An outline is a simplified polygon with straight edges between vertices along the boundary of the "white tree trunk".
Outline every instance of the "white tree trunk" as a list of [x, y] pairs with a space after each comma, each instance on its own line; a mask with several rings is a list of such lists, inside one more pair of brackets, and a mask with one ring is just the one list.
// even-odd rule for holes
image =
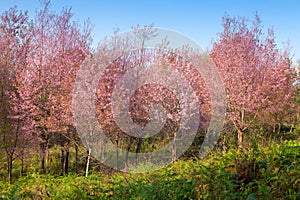
[[87, 177], [88, 176], [89, 168], [91, 153], [91, 148], [88, 148], [87, 162], [86, 165], [85, 177]]

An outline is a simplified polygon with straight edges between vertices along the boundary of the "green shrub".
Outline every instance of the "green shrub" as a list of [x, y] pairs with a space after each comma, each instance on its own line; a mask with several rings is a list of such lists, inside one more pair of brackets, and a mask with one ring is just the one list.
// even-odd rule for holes
[[[225, 154], [214, 152], [204, 159], [184, 160], [177, 161], [171, 165], [161, 169], [147, 173], [139, 174], [134, 174], [116, 173], [111, 176], [93, 172], [87, 177], [79, 176], [75, 174], [70, 174], [66, 176], [42, 175], [35, 173], [19, 179], [13, 184], [0, 182], [0, 199], [300, 199], [300, 154], [299, 141], [294, 140], [292, 141], [283, 141], [281, 145], [272, 142], [267, 146], [261, 146], [253, 143], [251, 148], [241, 152], [231, 149]], [[153, 166], [145, 164], [138, 167], [144, 170], [150, 169]]]

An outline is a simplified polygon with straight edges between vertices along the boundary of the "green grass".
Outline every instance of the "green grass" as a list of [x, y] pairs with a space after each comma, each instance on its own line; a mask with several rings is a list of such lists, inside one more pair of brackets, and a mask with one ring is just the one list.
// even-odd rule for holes
[[[72, 174], [65, 177], [49, 175], [32, 174], [19, 179], [13, 184], [0, 182], [0, 199], [148, 199], [261, 199], [300, 199], [300, 147], [300, 143], [296, 141], [286, 141], [279, 145], [271, 143], [266, 147], [255, 145], [248, 151], [238, 152], [232, 149], [225, 154], [215, 152], [202, 160], [198, 159], [194, 160], [180, 160], [169, 166], [159, 170], [143, 174], [132, 174], [116, 173], [111, 176], [100, 174], [94, 171], [88, 178]], [[152, 166], [141, 166], [146, 168]]]

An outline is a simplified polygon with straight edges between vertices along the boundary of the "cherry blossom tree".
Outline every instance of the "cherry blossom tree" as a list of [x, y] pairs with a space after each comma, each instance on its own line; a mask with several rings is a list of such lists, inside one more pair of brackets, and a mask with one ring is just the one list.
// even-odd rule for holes
[[27, 69], [27, 74], [28, 80], [26, 84], [27, 89], [26, 94], [28, 99], [31, 99], [29, 105], [31, 109], [30, 115], [39, 139], [39, 143], [41, 151], [41, 170], [46, 173], [47, 157], [49, 144], [50, 140], [54, 140], [57, 135], [58, 137], [57, 144], [61, 145], [62, 159], [62, 175], [68, 172], [68, 161], [70, 142], [75, 138], [75, 132], [71, 112], [71, 97], [76, 73], [85, 57], [89, 53], [91, 41], [90, 32], [90, 28], [88, 23], [82, 29], [77, 22], [72, 21], [73, 14], [69, 8], [64, 9], [58, 14], [49, 10], [50, 2], [46, 2], [43, 9], [37, 12], [36, 17], [34, 21], [32, 46], [31, 51], [31, 59]]
[[228, 122], [234, 126], [237, 134], [239, 148], [242, 148], [243, 138], [243, 133], [251, 127], [254, 123], [263, 118], [265, 120], [274, 124], [280, 124], [282, 121], [287, 109], [293, 109], [293, 98], [295, 90], [292, 83], [295, 81], [295, 74], [292, 69], [288, 49], [281, 52], [276, 45], [273, 29], [269, 29], [267, 35], [264, 37], [260, 19], [257, 15], [250, 28], [247, 19], [243, 18], [231, 18], [226, 15], [223, 19], [223, 31], [220, 35], [219, 40], [214, 43], [210, 54], [220, 71], [225, 85], [227, 96], [227, 116]]
[[[31, 132], [32, 127], [27, 117], [27, 109], [25, 101], [21, 94], [22, 88], [22, 83], [24, 68], [27, 64], [28, 60], [29, 43], [31, 42], [31, 32], [30, 34], [31, 24], [28, 18], [27, 12], [18, 11], [16, 7], [10, 9], [0, 16], [0, 46], [1, 52], [0, 65], [1, 73], [0, 71], [1, 85], [1, 108], [0, 112], [1, 118], [0, 127], [1, 145], [5, 150], [7, 157], [8, 180], [12, 182], [13, 161], [17, 158], [23, 159], [24, 154], [23, 151], [26, 146], [30, 144], [31, 138]], [[23, 172], [23, 166], [22, 164], [21, 175]]]
[[[180, 49], [173, 49], [169, 48], [167, 39], [161, 43], [157, 49], [148, 49], [144, 48], [145, 42], [157, 36], [155, 30], [151, 25], [142, 27], [141, 26], [133, 27], [134, 34], [132, 38], [119, 38], [116, 32], [109, 44], [101, 42], [98, 48], [99, 53], [95, 57], [98, 55], [102, 56], [101, 62], [105, 63], [104, 58], [111, 58], [115, 55], [120, 55], [108, 66], [103, 66], [107, 69], [101, 77], [97, 89], [97, 99], [96, 103], [97, 107], [98, 121], [107, 136], [113, 141], [116, 146], [126, 149], [125, 165], [127, 165], [128, 152], [134, 152], [136, 156], [136, 165], [138, 162], [138, 153], [143, 152], [152, 151], [159, 148], [169, 141], [175, 140], [177, 130], [179, 126], [180, 117], [179, 106], [177, 97], [168, 89], [156, 84], [147, 84], [136, 90], [130, 100], [130, 116], [134, 123], [144, 127], [150, 122], [149, 108], [154, 104], [161, 104], [166, 110], [168, 115], [165, 125], [157, 135], [147, 138], [141, 138], [129, 136], [116, 124], [112, 110], [112, 105], [111, 100], [114, 88], [120, 79], [124, 76], [126, 72], [139, 66], [146, 68], [152, 64], [163, 66], [170, 66], [174, 71], [178, 70], [187, 80], [197, 94], [201, 116], [199, 129], [205, 130], [210, 117], [209, 94], [204, 82], [199, 73], [194, 67], [192, 61], [185, 58], [190, 58], [197, 55], [201, 61], [203, 55], [197, 54], [192, 54], [192, 50], [187, 47]], [[140, 71], [136, 70], [133, 75], [136, 81], [130, 83], [134, 89], [134, 84], [138, 84], [139, 75]], [[128, 167], [128, 166], [118, 166], [118, 154], [116, 157], [117, 168]], [[136, 49], [136, 51], [128, 51], [128, 49]], [[177, 156], [174, 148], [174, 157]], [[117, 101], [122, 101], [121, 96]], [[181, 87], [180, 82], [177, 87]], [[184, 98], [190, 98], [188, 95]], [[117, 151], [117, 154], [122, 153]]]

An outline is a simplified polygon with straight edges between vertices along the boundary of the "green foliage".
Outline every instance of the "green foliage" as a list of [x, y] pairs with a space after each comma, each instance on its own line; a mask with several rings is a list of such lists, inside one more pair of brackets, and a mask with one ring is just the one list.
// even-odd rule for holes
[[[294, 141], [283, 141], [281, 145], [272, 142], [267, 146], [263, 146], [253, 143], [251, 149], [239, 152], [233, 149], [229, 150], [225, 155], [218, 152], [213, 153], [203, 160], [180, 160], [169, 166], [152, 172], [141, 174], [132, 174], [116, 173], [111, 176], [94, 172], [88, 177], [84, 177], [73, 174], [66, 176], [41, 175], [35, 173], [19, 179], [13, 184], [0, 182], [0, 199], [272, 199], [299, 199], [300, 195], [300, 141], [292, 140]], [[144, 165], [139, 166], [143, 169], [147, 169], [152, 166]]]

